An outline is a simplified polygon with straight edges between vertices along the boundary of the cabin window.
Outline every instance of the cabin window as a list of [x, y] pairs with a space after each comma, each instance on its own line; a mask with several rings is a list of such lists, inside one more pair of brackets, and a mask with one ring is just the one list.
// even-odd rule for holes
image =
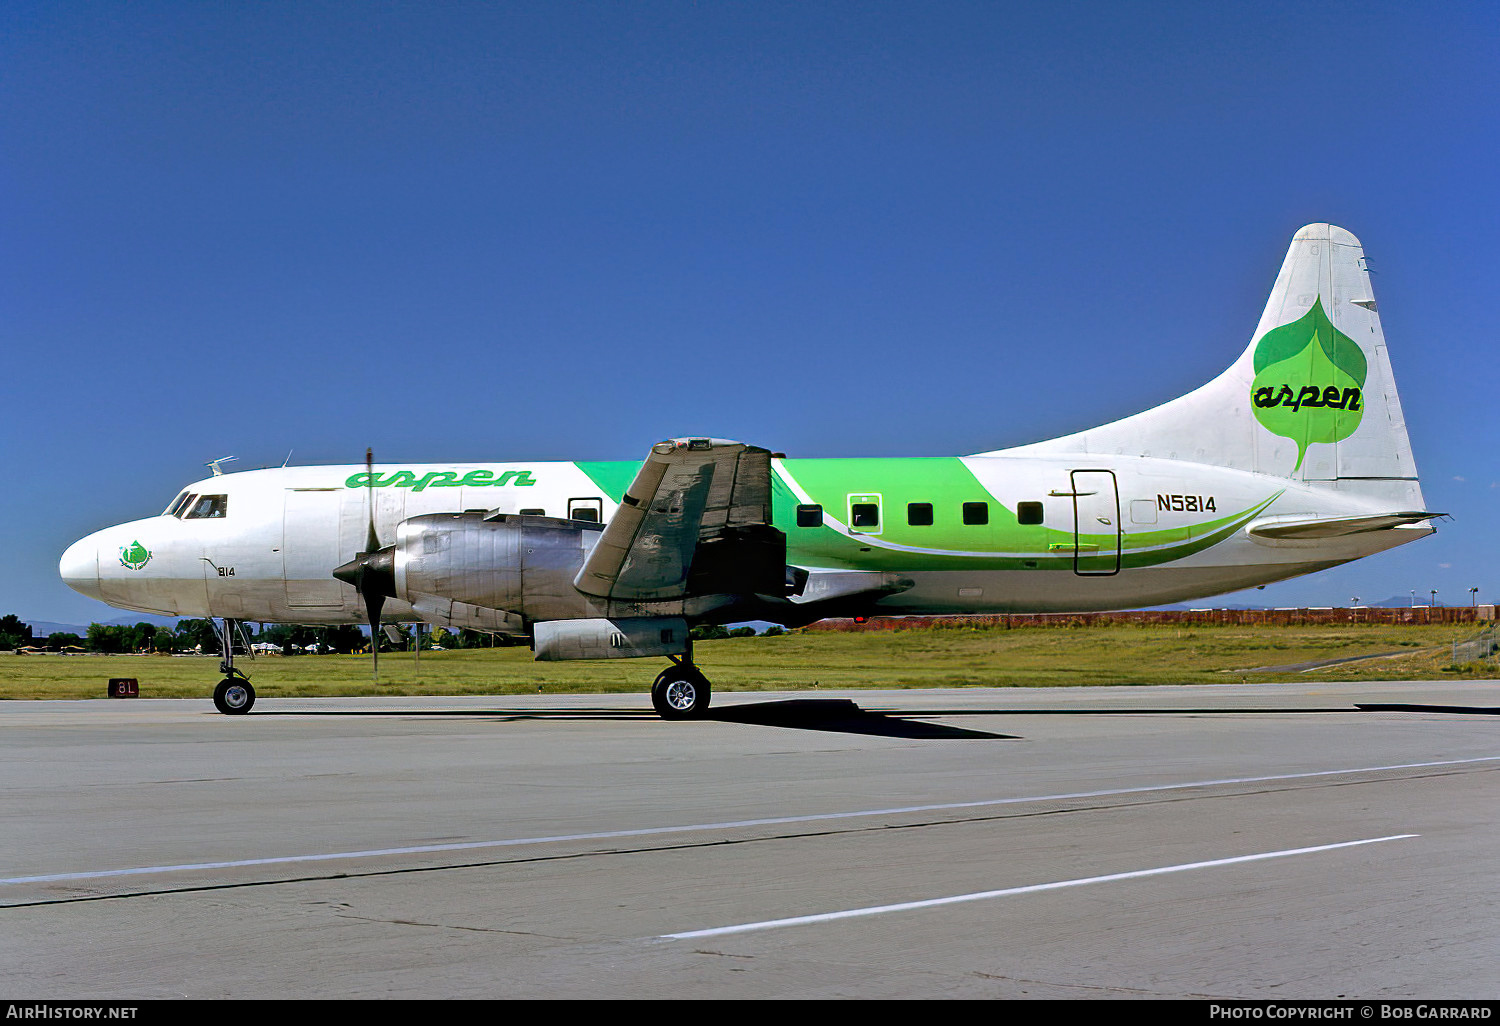
[[796, 515], [796, 523], [798, 527], [820, 527], [823, 523], [823, 510], [821, 505], [815, 504], [802, 504], [797, 506]]
[[907, 514], [908, 524], [914, 526], [931, 526], [934, 522], [933, 507], [932, 503], [909, 503], [907, 507]]
[[568, 519], [587, 522], [598, 523], [602, 522], [602, 515], [603, 499], [596, 497], [570, 498], [567, 505]]
[[989, 506], [987, 502], [964, 502], [962, 508], [962, 517], [964, 525], [984, 525], [989, 523]]
[[860, 528], [875, 528], [879, 526], [879, 505], [875, 503], [852, 503], [850, 507], [851, 513], [851, 527]]
[[1038, 501], [1019, 502], [1017, 509], [1017, 520], [1020, 525], [1041, 525], [1043, 521], [1043, 504]]
[[227, 514], [227, 495], [202, 495], [185, 505], [186, 511], [182, 519], [217, 519], [224, 518]]
[[538, 508], [528, 508], [519, 510], [519, 515], [528, 515], [545, 516], [546, 514], [544, 509]]

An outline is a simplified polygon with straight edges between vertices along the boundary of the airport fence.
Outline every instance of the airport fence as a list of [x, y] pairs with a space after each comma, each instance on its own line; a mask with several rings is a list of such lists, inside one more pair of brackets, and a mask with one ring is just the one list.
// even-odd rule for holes
[[1494, 660], [1500, 648], [1500, 640], [1497, 636], [1496, 626], [1492, 623], [1476, 636], [1465, 641], [1454, 641], [1452, 659], [1454, 664], [1487, 660]]

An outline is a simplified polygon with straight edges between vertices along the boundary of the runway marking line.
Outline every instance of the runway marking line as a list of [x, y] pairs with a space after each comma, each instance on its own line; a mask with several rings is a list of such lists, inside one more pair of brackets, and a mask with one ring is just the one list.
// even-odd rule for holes
[[1076, 879], [1029, 885], [936, 898], [785, 918], [663, 935], [655, 939], [662, 941], [690, 940], [795, 926], [992, 899], [1095, 884], [1128, 880], [1181, 872], [1315, 853], [1417, 837], [1417, 834], [1402, 834], [1240, 856]]
[[1205, 787], [1275, 782], [1353, 774], [1457, 766], [1500, 761], [1500, 755], [1462, 759], [1211, 780], [1031, 796], [743, 820], [532, 837], [218, 861], [0, 878], [0, 885], [35, 884], [181, 872], [258, 867], [301, 863], [439, 853], [581, 841], [601, 840], [806, 823], [883, 816], [1153, 793]]

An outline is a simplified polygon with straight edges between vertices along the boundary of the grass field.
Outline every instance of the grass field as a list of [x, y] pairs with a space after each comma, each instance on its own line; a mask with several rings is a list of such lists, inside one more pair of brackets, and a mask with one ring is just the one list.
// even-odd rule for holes
[[[1277, 680], [1488, 679], [1500, 677], [1496, 659], [1453, 665], [1451, 643], [1477, 633], [1472, 625], [1223, 626], [1115, 625], [1076, 628], [928, 629], [850, 633], [813, 632], [697, 643], [694, 656], [719, 691], [794, 690], [820, 688], [1020, 687], [1230, 683]], [[418, 667], [412, 654], [388, 653], [381, 656], [381, 683], [371, 683], [368, 656], [296, 656], [237, 660], [262, 697], [646, 692], [665, 659], [537, 663], [525, 647], [423, 653]], [[204, 697], [218, 680], [217, 657], [0, 655], [0, 700], [103, 698], [109, 677], [136, 677], [142, 697]], [[1394, 657], [1348, 662], [1304, 672], [1252, 672], [1253, 668], [1388, 654]]]

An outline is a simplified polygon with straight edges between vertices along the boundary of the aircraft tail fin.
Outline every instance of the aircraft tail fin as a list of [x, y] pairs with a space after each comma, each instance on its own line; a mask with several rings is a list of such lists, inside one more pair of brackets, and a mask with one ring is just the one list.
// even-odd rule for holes
[[1106, 453], [1172, 458], [1248, 470], [1331, 488], [1411, 511], [1424, 509], [1417, 474], [1360, 240], [1342, 228], [1322, 223], [1305, 226], [1295, 236], [1249, 346], [1223, 374], [1187, 395], [1128, 418], [1068, 436], [1004, 451], [1008, 454]]

